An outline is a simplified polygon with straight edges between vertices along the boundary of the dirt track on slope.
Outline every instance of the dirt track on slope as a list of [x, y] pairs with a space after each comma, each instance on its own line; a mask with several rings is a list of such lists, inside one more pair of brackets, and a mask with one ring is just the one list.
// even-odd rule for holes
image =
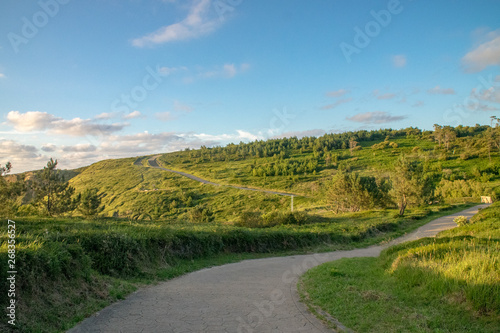
[[[151, 167], [178, 174], [186, 177], [201, 183], [206, 184], [217, 186], [224, 186], [242, 190], [245, 190], [261, 192], [285, 196], [298, 196], [290, 193], [267, 190], [250, 188], [232, 185], [223, 185], [212, 182], [206, 180], [185, 172], [177, 171], [161, 167], [156, 160], [157, 156], [148, 159], [149, 164]], [[135, 164], [138, 165], [140, 164]]]

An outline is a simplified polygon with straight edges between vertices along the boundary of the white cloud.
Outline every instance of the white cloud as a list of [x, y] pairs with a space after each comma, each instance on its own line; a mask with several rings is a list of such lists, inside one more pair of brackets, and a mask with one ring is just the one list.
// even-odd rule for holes
[[176, 115], [175, 117], [171, 112], [167, 111], [168, 112], [160, 112], [155, 114], [155, 118], [161, 121], [168, 122], [166, 121], [170, 121], [176, 119]]
[[132, 40], [132, 45], [138, 47], [142, 47], [165, 43], [182, 40], [187, 40], [197, 38], [212, 33], [220, 26], [222, 22], [214, 17], [210, 17], [211, 0], [196, 0], [192, 5], [186, 18], [180, 22], [162, 27], [154, 32], [139, 38]]
[[106, 124], [101, 124], [93, 123], [91, 120], [78, 118], [75, 118], [70, 120], [65, 120], [56, 122], [50, 130], [50, 132], [57, 134], [75, 136], [85, 136], [89, 135], [94, 136], [104, 136], [121, 130], [129, 124], [124, 123]]
[[478, 91], [476, 88], [472, 89], [471, 94], [471, 98], [489, 102], [500, 103], [500, 88], [492, 87], [488, 88], [490, 89], [485, 89]]
[[99, 148], [101, 154], [112, 157], [121, 157], [151, 154], [157, 152], [166, 152], [176, 150], [180, 143], [184, 143], [184, 139], [180, 136], [171, 132], [164, 132], [156, 134], [152, 134], [148, 132], [120, 136], [114, 135], [107, 137], [101, 144]]
[[5, 74], [1, 73], [0, 74], [0, 80], [2, 78], [6, 78]]
[[385, 100], [392, 99], [398, 96], [394, 93], [385, 93], [381, 94], [380, 90], [376, 89], [371, 93], [379, 100]]
[[289, 137], [287, 138], [294, 137], [300, 138], [305, 137], [318, 137], [323, 136], [326, 132], [325, 130], [321, 129], [312, 129], [314, 130], [296, 131], [291, 131], [282, 133], [272, 138], [282, 138]]
[[174, 111], [188, 113], [192, 112], [194, 110], [193, 107], [189, 106], [185, 104], [184, 104], [177, 100], [174, 101], [174, 105], [173, 107]]
[[140, 118], [144, 118], [144, 117], [140, 111], [134, 110], [136, 111], [130, 112], [130, 113], [123, 116], [123, 119], [129, 120], [130, 119]]
[[14, 166], [14, 173], [30, 170], [41, 169], [51, 156], [59, 161], [58, 167], [62, 169], [71, 169], [89, 165], [98, 161], [111, 158], [120, 158], [164, 153], [181, 150], [187, 148], [198, 148], [203, 145], [208, 147], [227, 144], [231, 142], [250, 141], [265, 139], [261, 135], [242, 130], [238, 130], [233, 133], [227, 134], [183, 133], [165, 132], [154, 134], [147, 132], [125, 135], [118, 135], [114, 134], [103, 137], [99, 144], [80, 143], [58, 147], [52, 143], [41, 145], [41, 151], [48, 155], [40, 154], [37, 147], [30, 145], [24, 145], [11, 140], [0, 140], [0, 157], [4, 162], [11, 161]]
[[225, 64], [221, 67], [216, 68], [211, 70], [202, 70], [198, 76], [202, 78], [232, 78], [238, 75], [247, 71], [250, 67], [250, 64], [244, 63], [238, 66], [234, 64]]
[[240, 139], [252, 141], [258, 140], [262, 139], [262, 137], [257, 135], [252, 134], [252, 133], [241, 130], [237, 130], [238, 136]]
[[377, 111], [373, 112], [360, 113], [350, 117], [345, 118], [350, 121], [363, 123], [368, 124], [379, 124], [399, 121], [408, 118], [405, 116], [391, 116], [388, 112]]
[[500, 108], [493, 106], [481, 103], [469, 103], [467, 106], [468, 109], [474, 111], [483, 111], [487, 112], [496, 111], [500, 110]]
[[452, 95], [456, 94], [455, 90], [451, 88], [441, 88], [439, 85], [426, 91], [430, 94], [437, 94], [448, 95]]
[[25, 113], [21, 113], [18, 111], [10, 111], [7, 115], [7, 119], [8, 123], [12, 124], [16, 130], [23, 132], [38, 131], [42, 131], [47, 129], [52, 126], [53, 123], [63, 120], [59, 118], [46, 112], [30, 111]]
[[114, 112], [110, 113], [102, 113], [94, 117], [96, 118], [93, 119], [100, 120], [107, 120], [116, 117], [117, 114]]
[[496, 30], [488, 33], [482, 38], [487, 40], [483, 42], [471, 51], [466, 54], [462, 59], [462, 63], [463, 63], [467, 72], [477, 72], [481, 71], [490, 66], [496, 66], [500, 65], [500, 30]]
[[30, 145], [25, 145], [12, 140], [6, 140], [0, 139], [0, 163], [11, 162], [13, 166], [12, 173], [17, 173], [25, 171], [39, 169], [43, 166], [42, 161], [48, 160], [48, 158], [38, 153], [38, 149], [34, 146]]
[[258, 134], [254, 134], [241, 130], [236, 130], [237, 134], [224, 134], [214, 135], [202, 133], [198, 134], [194, 133], [182, 134], [182, 137], [187, 139], [191, 138], [195, 138], [199, 139], [203, 141], [208, 141], [220, 144], [223, 143], [229, 143], [231, 142], [236, 143], [242, 141], [250, 141], [261, 140], [266, 139], [262, 135]]
[[394, 55], [392, 58], [392, 62], [394, 67], [399, 68], [405, 67], [407, 63], [407, 59], [405, 55]]
[[44, 144], [41, 148], [42, 151], [47, 152], [52, 152], [56, 151], [57, 147], [53, 144]]
[[159, 67], [158, 69], [158, 73], [162, 76], [169, 76], [179, 71], [187, 71], [188, 69], [188, 68], [183, 66], [181, 67], [169, 67], [163, 66], [165, 67]]
[[396, 97], [396, 94], [392, 93], [387, 93], [385, 94], [379, 95], [378, 94], [377, 99], [382, 100], [392, 99]]
[[48, 131], [52, 133], [73, 136], [84, 136], [89, 135], [96, 136], [107, 135], [121, 130], [129, 124], [99, 124], [90, 119], [75, 118], [70, 120], [66, 120], [55, 116], [46, 112], [34, 111], [29, 111], [25, 113], [21, 113], [18, 111], [10, 111], [7, 115], [7, 123], [11, 125], [17, 130], [22, 132], [43, 131]]
[[328, 92], [325, 94], [329, 97], [341, 97], [351, 92], [350, 91], [350, 90], [343, 89], [339, 89], [339, 90]]
[[353, 98], [346, 98], [344, 99], [340, 99], [335, 102], [331, 104], [330, 104], [320, 107], [321, 110], [326, 110], [333, 109], [339, 106], [340, 105], [347, 103], [353, 100], [351, 99]]
[[34, 146], [30, 145], [26, 145], [20, 144], [12, 140], [8, 140], [0, 139], [0, 156], [16, 155], [19, 157], [31, 158], [39, 156], [37, 155], [38, 149]]
[[64, 152], [93, 152], [97, 150], [97, 147], [91, 144], [75, 144], [77, 145], [69, 146], [63, 146], [61, 150]]

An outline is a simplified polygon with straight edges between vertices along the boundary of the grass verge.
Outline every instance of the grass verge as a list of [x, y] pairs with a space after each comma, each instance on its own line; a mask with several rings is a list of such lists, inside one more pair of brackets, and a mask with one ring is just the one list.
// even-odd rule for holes
[[497, 203], [482, 211], [471, 219], [471, 224], [440, 233], [437, 238], [427, 238], [398, 245], [384, 250], [379, 258], [363, 258], [343, 259], [319, 266], [309, 271], [302, 277], [300, 287], [312, 308], [318, 307], [337, 319], [346, 326], [358, 332], [498, 332], [500, 325], [500, 205]]

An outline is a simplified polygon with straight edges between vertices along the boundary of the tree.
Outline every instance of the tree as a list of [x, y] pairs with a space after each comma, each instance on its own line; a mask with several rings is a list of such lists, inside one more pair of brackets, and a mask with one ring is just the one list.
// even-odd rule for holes
[[447, 152], [449, 149], [450, 143], [456, 139], [456, 133], [453, 127], [449, 126], [446, 126], [441, 129], [441, 136], [444, 141], [446, 148]]
[[358, 143], [355, 139], [354, 137], [351, 137], [349, 141], [349, 147], [351, 156], [352, 155], [354, 150], [360, 149], [358, 148]]
[[[491, 126], [486, 130], [487, 142], [488, 151], [489, 157], [490, 163], [491, 161], [491, 151], [494, 146], [496, 146], [499, 150], [500, 152], [500, 119], [495, 116], [491, 116]], [[495, 126], [492, 125], [495, 120], [496, 122]]]
[[12, 166], [11, 162], [7, 162], [4, 166], [0, 166], [0, 214], [6, 216], [15, 213], [17, 209], [16, 201], [17, 197], [21, 194], [25, 187], [23, 182], [18, 180], [16, 176], [11, 176], [16, 178], [16, 181], [7, 181], [6, 178], [7, 174], [11, 172]]
[[78, 195], [77, 201], [79, 201], [78, 210], [83, 215], [88, 218], [92, 218], [95, 217], [104, 210], [105, 206], [101, 206], [101, 198], [98, 193], [98, 188], [90, 188], [92, 189], [87, 189]]
[[340, 171], [332, 182], [327, 192], [329, 202], [335, 212], [355, 212], [364, 209], [369, 209], [377, 206], [381, 207], [385, 206], [387, 199], [387, 188], [384, 181], [378, 181], [373, 177], [363, 177], [356, 173], [355, 172], [351, 173]]
[[394, 165], [394, 171], [391, 178], [392, 182], [392, 187], [391, 194], [398, 206], [400, 216], [403, 216], [406, 208], [408, 204], [417, 204], [421, 203], [424, 197], [425, 183], [426, 183], [423, 177], [422, 168], [420, 164], [416, 161], [410, 161], [401, 155]]
[[5, 166], [1, 166], [0, 169], [0, 176], [2, 176], [2, 177], [9, 173], [11, 170], [12, 166], [11, 162], [7, 162]]
[[34, 200], [44, 207], [48, 215], [59, 214], [69, 211], [74, 210], [77, 204], [77, 199], [72, 199], [74, 192], [74, 188], [70, 186], [68, 182], [65, 181], [60, 171], [56, 169], [58, 162], [51, 158], [44, 169], [37, 173], [34, 184], [34, 188], [36, 195]]
[[434, 131], [433, 135], [434, 139], [438, 142], [439, 146], [440, 148], [441, 146], [441, 144], [444, 138], [443, 127], [437, 124], [434, 124]]

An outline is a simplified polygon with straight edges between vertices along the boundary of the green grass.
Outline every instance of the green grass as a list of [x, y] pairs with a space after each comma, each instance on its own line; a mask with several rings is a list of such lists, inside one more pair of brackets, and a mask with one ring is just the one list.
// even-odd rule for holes
[[306, 273], [301, 280], [301, 288], [304, 295], [308, 295], [308, 303], [312, 306], [318, 306], [348, 327], [358, 332], [498, 332], [500, 325], [500, 205], [496, 204], [484, 210], [472, 219], [474, 223], [440, 233], [436, 239], [429, 238], [401, 244], [384, 250], [379, 258], [362, 258], [344, 259], [319, 266]]
[[[263, 229], [243, 228], [219, 224], [165, 223], [110, 219], [98, 220], [38, 218], [27, 218], [16, 220], [16, 253], [18, 276], [18, 327], [21, 332], [45, 332], [62, 331], [109, 304], [125, 296], [142, 285], [172, 278], [201, 268], [258, 257], [355, 248], [386, 241], [415, 228], [431, 219], [464, 208], [460, 206], [450, 210], [445, 207], [429, 216], [424, 215], [432, 212], [417, 210], [409, 213], [407, 218], [393, 218], [393, 211], [377, 211], [349, 214], [327, 218], [321, 217], [304, 225], [286, 225]], [[0, 279], [3, 283], [2, 289], [6, 288], [7, 233], [0, 233]], [[2, 306], [9, 300], [3, 291], [0, 297]], [[1, 230], [7, 230], [3, 221]]]
[[[422, 162], [426, 172], [435, 174], [438, 182], [445, 169], [447, 179], [477, 179], [499, 193], [500, 177], [496, 165], [500, 165], [500, 154], [493, 152], [491, 162], [483, 152], [466, 161], [459, 158], [462, 148], [447, 153], [446, 159], [439, 157], [444, 154], [425, 134], [420, 140], [400, 134], [390, 138], [399, 147], [376, 150], [370, 148], [381, 141], [359, 141], [362, 148], [351, 155], [348, 149], [321, 150], [314, 152], [319, 139], [303, 139], [300, 148], [286, 148], [286, 157], [301, 163], [314, 158], [318, 165], [317, 171], [284, 176], [252, 176], [252, 168], [280, 162], [278, 157], [263, 157], [239, 156], [234, 145], [227, 148], [227, 160], [221, 160], [225, 148], [203, 149], [164, 154], [158, 160], [165, 167], [190, 173], [217, 183], [288, 192], [298, 194], [294, 199], [294, 210], [307, 215], [304, 223], [280, 225], [264, 228], [237, 227], [242, 215], [274, 213], [278, 216], [290, 210], [290, 198], [282, 196], [221, 186], [204, 185], [179, 175], [149, 167], [146, 156], [104, 161], [66, 173], [78, 193], [90, 188], [98, 188], [105, 208], [100, 219], [88, 220], [76, 217], [43, 218], [25, 217], [37, 210], [28, 204], [21, 207], [17, 218], [17, 249], [18, 269], [23, 275], [19, 280], [19, 329], [25, 332], [43, 332], [62, 331], [72, 326], [84, 317], [125, 296], [136, 288], [205, 267], [256, 257], [355, 248], [388, 241], [440, 216], [462, 209], [468, 206], [433, 205], [423, 208], [410, 207], [404, 218], [396, 218], [396, 210], [376, 210], [336, 215], [327, 206], [325, 185], [340, 168], [346, 168], [367, 176], [388, 177], [395, 160], [403, 153]], [[0, 236], [0, 281], [6, 281], [6, 238], [4, 219]], [[214, 217], [211, 223], [198, 223], [191, 214], [196, 207]], [[324, 154], [334, 154], [339, 163], [327, 165]], [[0, 306], [7, 302], [6, 293], [2, 292]], [[261, 145], [278, 146], [278, 140]], [[240, 144], [238, 149], [253, 146]]]
[[[320, 169], [316, 175], [309, 173], [293, 176], [281, 176], [253, 177], [250, 172], [252, 167], [276, 162], [276, 158], [270, 157], [257, 158], [249, 157], [242, 159], [230, 159], [226, 161], [211, 161], [207, 159], [193, 158], [193, 154], [197, 156], [197, 151], [183, 151], [161, 155], [159, 159], [163, 166], [175, 170], [187, 172], [216, 183], [241, 185], [272, 190], [285, 191], [318, 198], [323, 195], [320, 189], [325, 180], [335, 174], [338, 166], [328, 166], [320, 159]], [[448, 160], [442, 160], [438, 159], [445, 149], [435, 150], [437, 144], [427, 139], [399, 138], [390, 139], [399, 145], [398, 149], [388, 148], [381, 150], [372, 150], [372, 146], [383, 141], [381, 140], [359, 142], [363, 149], [353, 152], [352, 156], [349, 149], [338, 149], [333, 152], [340, 157], [339, 164], [346, 164], [353, 170], [369, 176], [389, 176], [394, 162], [402, 153], [427, 163], [427, 168], [440, 172], [444, 169], [451, 169], [456, 177], [474, 178], [473, 171], [475, 167], [480, 171], [499, 164], [500, 160], [500, 154], [496, 152], [492, 153], [492, 162], [483, 155], [463, 161], [459, 157], [465, 148], [455, 148], [446, 153]], [[304, 160], [313, 155], [312, 149], [302, 152], [298, 150], [290, 150], [289, 158]], [[500, 180], [498, 173], [492, 180]], [[413, 151], [413, 147], [420, 147], [418, 152]]]
[[[325, 215], [328, 211], [325, 186], [340, 167], [347, 167], [365, 176], [389, 177], [394, 161], [403, 153], [424, 163], [426, 172], [434, 174], [436, 184], [441, 179], [442, 171], [447, 170], [445, 177], [449, 179], [475, 179], [500, 193], [500, 177], [495, 166], [500, 164], [500, 153], [493, 152], [491, 162], [484, 156], [463, 160], [459, 158], [463, 149], [457, 148], [448, 153], [448, 160], [438, 160], [442, 150], [435, 150], [437, 144], [427, 139], [417, 140], [412, 138], [398, 137], [390, 140], [397, 143], [400, 147], [375, 150], [370, 148], [381, 141], [361, 141], [362, 149], [354, 152], [352, 156], [348, 149], [337, 149], [332, 151], [339, 159], [336, 165], [331, 164], [327, 166], [324, 158], [319, 158], [319, 166], [316, 174], [306, 173], [289, 176], [277, 176], [257, 177], [252, 175], [251, 168], [279, 162], [275, 157], [253, 157], [237, 158], [231, 154], [227, 161], [212, 160], [208, 158], [201, 158], [202, 150], [183, 151], [164, 154], [158, 160], [164, 167], [187, 172], [217, 183], [229, 185], [240, 185], [253, 188], [282, 191], [298, 194], [294, 200], [295, 210], [317, 215]], [[265, 213], [276, 210], [287, 211], [290, 206], [290, 198], [260, 192], [240, 190], [223, 186], [204, 185], [177, 174], [148, 167], [147, 157], [121, 159], [101, 161], [72, 173], [71, 185], [80, 193], [89, 188], [98, 188], [105, 208], [101, 216], [131, 218], [137, 220], [148, 220], [172, 222], [189, 221], [190, 212], [197, 206], [210, 207], [216, 222], [232, 224], [238, 221], [242, 211], [254, 211]], [[289, 158], [299, 161], [305, 161], [314, 156], [312, 149], [290, 149], [287, 153]], [[32, 212], [27, 206], [22, 206], [19, 215]], [[209, 148], [203, 154], [212, 154]], [[415, 153], [413, 147], [420, 147]]]

